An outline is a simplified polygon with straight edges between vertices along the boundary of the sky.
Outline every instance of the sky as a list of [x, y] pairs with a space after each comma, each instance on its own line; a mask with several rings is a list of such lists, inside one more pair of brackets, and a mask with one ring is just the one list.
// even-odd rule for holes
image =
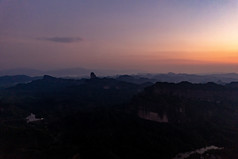
[[163, 73], [169, 72], [182, 73], [205, 73], [238, 72], [238, 0], [0, 0], [0, 70], [7, 69], [26, 68], [46, 70], [65, 68], [76, 68], [76, 67], [119, 70], [136, 70], [140, 72]]

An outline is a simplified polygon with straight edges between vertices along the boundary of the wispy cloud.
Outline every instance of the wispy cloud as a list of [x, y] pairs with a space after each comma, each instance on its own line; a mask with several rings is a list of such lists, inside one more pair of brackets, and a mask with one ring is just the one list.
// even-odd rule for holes
[[43, 37], [39, 38], [35, 38], [38, 40], [41, 40], [54, 42], [59, 43], [71, 43], [83, 41], [83, 39], [79, 37]]

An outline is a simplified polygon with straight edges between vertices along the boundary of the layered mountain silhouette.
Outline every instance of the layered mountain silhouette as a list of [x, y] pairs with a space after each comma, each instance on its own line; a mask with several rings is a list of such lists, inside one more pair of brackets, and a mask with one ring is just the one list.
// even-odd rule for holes
[[32, 77], [24, 75], [16, 75], [14, 76], [1, 76], [0, 79], [0, 88], [4, 88], [9, 87], [22, 83], [28, 83], [34, 80], [41, 79], [41, 77]]
[[[89, 78], [81, 79], [71, 79], [57, 78], [47, 75], [42, 78], [16, 85], [0, 90], [0, 133], [1, 137], [0, 148], [0, 158], [22, 158], [26, 159], [37, 158], [83, 158], [87, 159], [94, 158], [118, 159], [141, 158], [156, 158], [171, 159], [180, 153], [187, 152], [202, 148], [211, 145], [221, 147], [221, 149], [211, 150], [202, 156], [199, 154], [195, 154], [189, 158], [198, 158], [202, 157], [211, 158], [237, 158], [238, 138], [238, 110], [237, 106], [238, 84], [235, 82], [220, 85], [212, 82], [201, 84], [196, 84], [188, 82], [173, 83], [163, 82], [154, 83], [143, 78], [139, 78], [126, 75], [120, 76], [116, 78], [101, 78], [96, 76], [94, 72]], [[35, 120], [31, 122], [26, 122], [30, 114], [34, 114], [34, 118], [44, 120]]]

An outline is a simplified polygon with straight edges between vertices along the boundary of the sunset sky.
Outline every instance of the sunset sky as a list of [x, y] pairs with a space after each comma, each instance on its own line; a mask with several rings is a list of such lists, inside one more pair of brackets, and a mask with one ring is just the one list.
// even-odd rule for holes
[[29, 68], [46, 70], [52, 69], [78, 67], [104, 69], [131, 70], [137, 70], [141, 72], [155, 72], [159, 73], [170, 72], [201, 73], [228, 72], [238, 72], [238, 0], [0, 0], [0, 69]]

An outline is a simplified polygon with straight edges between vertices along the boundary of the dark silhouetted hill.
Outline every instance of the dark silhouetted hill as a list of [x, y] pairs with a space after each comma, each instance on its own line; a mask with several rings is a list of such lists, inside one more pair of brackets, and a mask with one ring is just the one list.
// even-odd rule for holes
[[23, 75], [18, 75], [14, 76], [1, 76], [0, 79], [0, 87], [4, 87], [4, 88], [16, 85], [20, 83], [28, 83], [34, 80], [42, 78], [43, 77], [31, 77]]

